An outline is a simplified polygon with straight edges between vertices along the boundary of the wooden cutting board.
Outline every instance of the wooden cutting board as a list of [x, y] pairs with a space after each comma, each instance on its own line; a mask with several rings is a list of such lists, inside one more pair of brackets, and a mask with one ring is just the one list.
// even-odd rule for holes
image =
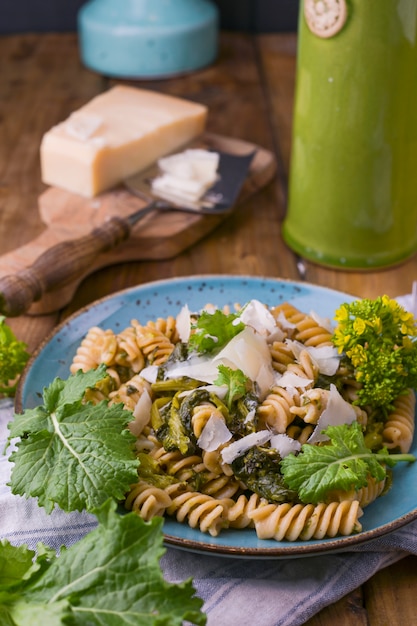
[[[86, 276], [103, 267], [128, 261], [169, 259], [175, 256], [194, 244], [221, 223], [229, 215], [203, 215], [174, 211], [148, 214], [134, 226], [130, 238], [114, 249], [97, 257], [93, 265], [71, 282], [44, 295], [41, 300], [32, 305], [28, 313], [34, 315], [50, 313], [63, 307], [70, 302], [79, 284]], [[87, 235], [94, 228], [103, 224], [106, 219], [115, 215], [126, 217], [147, 204], [121, 186], [91, 199], [53, 187], [47, 189], [39, 198], [38, 204], [41, 218], [46, 227], [38, 237], [27, 244], [0, 257], [0, 277], [14, 274], [31, 265], [43, 253], [58, 243]], [[204, 145], [213, 149], [240, 155], [256, 150], [249, 172], [238, 199], [235, 208], [271, 181], [276, 173], [276, 162], [272, 153], [258, 146], [244, 141], [206, 133], [203, 138]]]

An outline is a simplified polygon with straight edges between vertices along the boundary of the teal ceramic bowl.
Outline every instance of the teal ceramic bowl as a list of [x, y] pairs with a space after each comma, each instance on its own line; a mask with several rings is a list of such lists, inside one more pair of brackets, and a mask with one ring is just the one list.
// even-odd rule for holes
[[218, 42], [218, 25], [219, 19], [217, 7], [208, 0], [89, 0], [78, 12], [78, 28], [80, 52], [82, 61], [89, 69], [108, 76], [124, 78], [166, 78], [190, 72], [211, 64], [217, 56]]

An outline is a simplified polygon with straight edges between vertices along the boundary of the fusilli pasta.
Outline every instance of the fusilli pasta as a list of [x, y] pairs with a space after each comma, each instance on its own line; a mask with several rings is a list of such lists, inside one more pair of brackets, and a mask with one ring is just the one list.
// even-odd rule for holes
[[[277, 306], [266, 308], [277, 326], [270, 342], [266, 337], [264, 356], [269, 353], [269, 361], [259, 369], [269, 372], [270, 385], [262, 397], [258, 392], [258, 378], [231, 398], [231, 386], [221, 394], [213, 374], [210, 379], [181, 375], [181, 380], [165, 378], [166, 370], [182, 343], [176, 319], [172, 316], [142, 323], [136, 320], [119, 333], [95, 327], [90, 329], [78, 348], [70, 368], [72, 373], [94, 369], [105, 363], [107, 376], [85, 394], [85, 401], [119, 403], [132, 413], [131, 432], [135, 435], [137, 455], [149, 463], [147, 475], [140, 463], [138, 480], [126, 495], [124, 506], [147, 520], [155, 516], [168, 516], [215, 537], [225, 528], [239, 529], [252, 528], [259, 538], [286, 541], [317, 539], [360, 532], [362, 510], [387, 490], [386, 479], [378, 480], [369, 474], [366, 486], [359, 489], [334, 489], [328, 491], [322, 501], [304, 502], [281, 482], [277, 493], [270, 488], [270, 476], [280, 477], [279, 463], [284, 453], [272, 446], [272, 437], [281, 435], [298, 446], [308, 443], [329, 408], [333, 385], [343, 402], [349, 406], [351, 419], [355, 420], [366, 434], [369, 423], [379, 425], [380, 447], [406, 452], [410, 449], [414, 433], [415, 395], [413, 389], [396, 399], [391, 413], [384, 419], [371, 413], [368, 407], [359, 405], [358, 390], [362, 387], [354, 378], [352, 370], [341, 359], [334, 374], [323, 375], [314, 348], [332, 347], [332, 333], [317, 316], [301, 312], [288, 301]], [[249, 437], [256, 442], [237, 452], [237, 457], [246, 461], [244, 478], [228, 453]], [[246, 310], [237, 304], [220, 309], [225, 315]], [[158, 376], [149, 381], [143, 372], [156, 367]], [[199, 319], [199, 312], [191, 315], [192, 325]], [[232, 362], [235, 354], [227, 354], [226, 363]], [[208, 305], [205, 310], [213, 313], [218, 308]], [[251, 481], [251, 471], [256, 475], [256, 482]]]

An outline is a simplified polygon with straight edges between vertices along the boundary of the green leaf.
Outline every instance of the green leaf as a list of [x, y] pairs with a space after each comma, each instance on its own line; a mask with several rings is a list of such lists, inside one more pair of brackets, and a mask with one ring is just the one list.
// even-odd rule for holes
[[221, 364], [217, 367], [219, 373], [217, 378], [213, 383], [217, 385], [225, 385], [229, 388], [225, 398], [225, 401], [230, 412], [233, 402], [244, 396], [250, 389], [252, 385], [251, 380], [239, 369], [235, 370], [227, 366]]
[[75, 374], [67, 379], [63, 380], [56, 378], [49, 387], [45, 388], [43, 396], [46, 410], [51, 413], [59, 409], [63, 409], [66, 405], [81, 401], [87, 389], [95, 387], [98, 382], [106, 377], [106, 366], [102, 363], [98, 368], [89, 370], [86, 372], [79, 371]]
[[0, 590], [10, 588], [19, 582], [32, 570], [33, 564], [33, 558], [35, 554], [34, 550], [30, 550], [25, 546], [21, 546], [17, 549], [6, 540], [0, 540]]
[[13, 626], [47, 626], [62, 626], [65, 624], [76, 624], [72, 621], [73, 617], [70, 605], [66, 600], [59, 602], [38, 604], [33, 602], [29, 603], [19, 599], [13, 606], [11, 612], [12, 621]]
[[56, 503], [64, 511], [84, 510], [91, 511], [109, 498], [122, 499], [132, 483], [137, 480], [138, 461], [134, 449], [135, 438], [126, 427], [132, 416], [131, 412], [125, 410], [121, 404], [109, 406], [106, 400], [96, 405], [80, 401], [86, 384], [91, 385], [94, 377], [80, 373], [66, 381], [55, 380], [43, 394], [49, 410], [43, 407], [25, 412], [15, 424], [10, 425], [11, 436], [18, 434], [22, 437], [9, 460], [14, 463], [10, 484], [13, 493], [38, 498], [38, 503], [50, 513]]
[[378, 481], [383, 480], [386, 475], [385, 465], [393, 465], [399, 460], [412, 461], [416, 459], [411, 455], [391, 455], [385, 450], [375, 454], [366, 447], [361, 427], [358, 422], [348, 425], [330, 426], [323, 431], [330, 439], [330, 443], [325, 445], [318, 445], [304, 444], [299, 455], [290, 454], [281, 461], [281, 469], [286, 483], [289, 487], [297, 492], [302, 502], [307, 503], [317, 503], [326, 499], [326, 494], [331, 491], [338, 490], [348, 491], [352, 489], [359, 489], [367, 485], [368, 477], [372, 476]]
[[[155, 518], [147, 523], [134, 513], [118, 515], [114, 501], [107, 501], [96, 513], [100, 525], [76, 544], [64, 551], [32, 586], [28, 587], [20, 602], [12, 604], [11, 612], [16, 626], [54, 626], [63, 623], [73, 626], [182, 626], [184, 620], [203, 626], [206, 622], [206, 616], [201, 612], [202, 600], [196, 596], [191, 580], [176, 584], [165, 582], [159, 563], [163, 551], [162, 518]], [[54, 607], [57, 617], [66, 615], [65, 622], [54, 621]], [[36, 611], [36, 621], [32, 621], [29, 610], [32, 606]], [[42, 623], [42, 610], [45, 618]]]
[[14, 396], [17, 384], [17, 379], [24, 368], [30, 356], [27, 350], [27, 346], [24, 342], [18, 341], [10, 327], [6, 324], [4, 316], [0, 316], [0, 393], [7, 396]]
[[106, 370], [105, 366], [101, 365], [95, 370], [90, 370], [84, 373], [80, 371], [66, 380], [55, 378], [48, 387], [43, 389], [43, 396], [44, 404], [31, 409], [27, 409], [21, 414], [15, 414], [13, 421], [8, 424], [9, 433], [9, 441], [13, 438], [26, 436], [28, 434], [43, 430], [53, 430], [53, 426], [50, 417], [52, 413], [64, 411], [67, 404], [81, 403], [86, 390], [93, 387], [106, 376]]
[[239, 321], [238, 314], [226, 314], [219, 310], [215, 310], [214, 313], [202, 312], [193, 328], [193, 332], [190, 337], [189, 342], [189, 348], [196, 351], [209, 353], [218, 350], [229, 342], [235, 336], [245, 328], [244, 322]]

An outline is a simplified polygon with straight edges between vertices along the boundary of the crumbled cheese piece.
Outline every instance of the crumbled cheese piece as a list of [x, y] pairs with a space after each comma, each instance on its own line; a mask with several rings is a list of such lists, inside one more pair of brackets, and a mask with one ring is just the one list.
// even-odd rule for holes
[[288, 340], [287, 338], [286, 343], [290, 348], [297, 359], [302, 351], [306, 350], [310, 355], [317, 366], [321, 374], [331, 376], [335, 374], [339, 366], [341, 357], [337, 349], [333, 346], [307, 346], [300, 342], [293, 340]]
[[221, 452], [221, 455], [224, 462], [228, 464], [232, 463], [236, 458], [242, 455], [251, 448], [258, 445], [263, 445], [272, 438], [272, 432], [268, 430], [264, 430], [249, 434], [225, 447]]
[[296, 325], [288, 320], [287, 319], [284, 313], [281, 311], [278, 316], [277, 319], [277, 323], [285, 330], [291, 330], [297, 327], [296, 326]]
[[129, 429], [133, 435], [138, 436], [140, 435], [144, 428], [148, 423], [150, 419], [152, 403], [152, 400], [146, 388], [141, 395], [139, 399], [134, 408], [133, 413], [134, 420], [128, 423]]
[[276, 322], [274, 317], [265, 305], [256, 299], [252, 299], [243, 309], [240, 314], [239, 318], [242, 322], [251, 327], [259, 333], [265, 335], [273, 334], [276, 330]]
[[283, 433], [284, 434], [277, 434], [272, 436], [270, 440], [270, 444], [271, 448], [275, 449], [280, 455], [282, 459], [289, 454], [297, 452], [301, 450], [301, 443], [294, 439]]
[[277, 386], [287, 389], [291, 390], [300, 389], [305, 389], [306, 387], [314, 382], [314, 380], [296, 374], [290, 371], [286, 371], [276, 382]]
[[307, 441], [309, 443], [315, 443], [328, 440], [328, 437], [321, 432], [330, 425], [337, 425], [346, 424], [348, 425], [356, 421], [356, 414], [354, 409], [351, 404], [344, 400], [338, 391], [335, 385], [331, 383], [330, 388], [330, 392], [326, 407], [322, 413], [312, 434]]
[[149, 366], [141, 370], [140, 375], [145, 380], [150, 383], [152, 383], [156, 382], [158, 374], [158, 366], [152, 365]]
[[189, 309], [188, 305], [184, 305], [178, 314], [176, 318], [176, 326], [180, 340], [185, 343], [187, 343], [189, 339], [191, 330], [191, 313]]
[[199, 447], [207, 452], [215, 451], [222, 445], [226, 443], [232, 438], [232, 434], [226, 425], [223, 419], [215, 415], [211, 415], [203, 429], [197, 443]]
[[159, 159], [158, 164], [162, 174], [151, 181], [152, 191], [160, 197], [180, 203], [197, 203], [216, 180], [219, 161], [219, 153], [201, 149], [188, 149], [182, 152]]
[[331, 321], [327, 316], [326, 318], [318, 315], [315, 311], [310, 311], [309, 315], [320, 327], [325, 329], [332, 333], [334, 330]]

